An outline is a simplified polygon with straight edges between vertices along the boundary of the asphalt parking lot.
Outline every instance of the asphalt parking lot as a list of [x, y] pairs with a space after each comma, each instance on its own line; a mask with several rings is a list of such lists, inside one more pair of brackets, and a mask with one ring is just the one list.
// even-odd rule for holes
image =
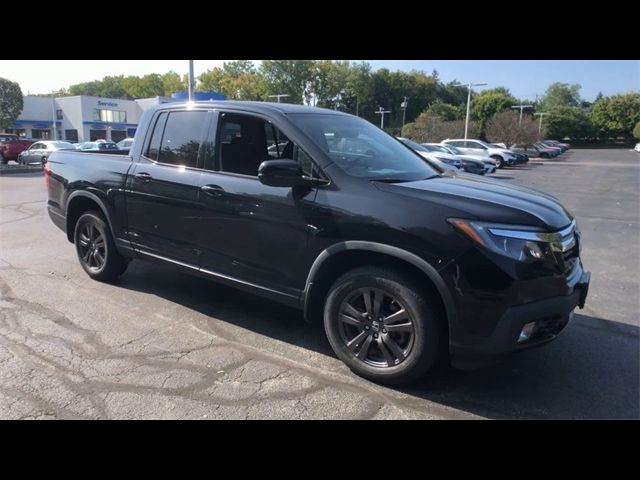
[[640, 154], [626, 150], [572, 150], [556, 160], [532, 161], [530, 165], [500, 170], [494, 177], [554, 193], [576, 217], [583, 233], [583, 262], [593, 274], [589, 298], [562, 336], [545, 347], [518, 354], [497, 365], [474, 372], [449, 371], [434, 375], [409, 388], [385, 388], [356, 377], [333, 355], [320, 327], [306, 325], [298, 312], [224, 286], [137, 261], [117, 283], [103, 284], [89, 280], [78, 264], [73, 247], [46, 214], [44, 182], [40, 173], [0, 176], [0, 419], [42, 418], [295, 418], [413, 418], [424, 419], [509, 418], [546, 419], [569, 418], [640, 418], [640, 327]]

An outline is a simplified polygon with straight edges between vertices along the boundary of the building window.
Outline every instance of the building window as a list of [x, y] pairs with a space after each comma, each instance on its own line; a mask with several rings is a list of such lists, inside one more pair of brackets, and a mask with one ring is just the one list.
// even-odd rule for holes
[[111, 110], [101, 109], [93, 109], [93, 120], [95, 121], [115, 123], [126, 123], [126, 112], [124, 111]]
[[106, 140], [107, 135], [107, 131], [105, 130], [100, 130], [90, 129], [90, 141], [102, 140]]
[[31, 135], [33, 139], [50, 140], [51, 138], [51, 130], [49, 129], [32, 129], [31, 131]]
[[19, 136], [20, 137], [26, 137], [26, 129], [8, 129], [4, 132], [9, 133], [11, 133]]
[[126, 131], [122, 130], [111, 130], [111, 139], [112, 141], [117, 143], [126, 138]]
[[59, 120], [63, 120], [63, 114], [61, 109], [57, 109], [56, 112], [56, 119]]
[[65, 135], [66, 141], [73, 143], [78, 143], [78, 131], [75, 129], [67, 129], [69, 130], [65, 130]]

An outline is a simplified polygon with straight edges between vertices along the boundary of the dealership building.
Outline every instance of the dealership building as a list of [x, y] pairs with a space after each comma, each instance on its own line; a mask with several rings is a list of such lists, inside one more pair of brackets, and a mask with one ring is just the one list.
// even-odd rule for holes
[[[6, 131], [26, 138], [47, 140], [54, 139], [54, 120], [55, 122], [55, 138], [74, 143], [103, 139], [117, 142], [125, 138], [134, 137], [142, 113], [148, 108], [165, 103], [187, 100], [187, 93], [179, 92], [167, 97], [163, 96], [133, 100], [126, 100], [87, 96], [73, 96], [57, 98], [29, 95], [23, 97], [24, 103], [23, 111], [16, 121]], [[223, 94], [212, 92], [194, 92], [194, 100], [220, 100], [225, 98]]]

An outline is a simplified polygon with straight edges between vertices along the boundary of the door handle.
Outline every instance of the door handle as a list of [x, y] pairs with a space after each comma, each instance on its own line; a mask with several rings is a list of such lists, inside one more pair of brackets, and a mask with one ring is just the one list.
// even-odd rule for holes
[[147, 182], [151, 180], [153, 178], [152, 177], [149, 173], [145, 172], [141, 172], [137, 174], [136, 173], [135, 178], [143, 182]]
[[215, 196], [220, 196], [224, 194], [225, 192], [223, 188], [217, 185], [205, 185], [200, 187], [203, 192], [208, 195]]

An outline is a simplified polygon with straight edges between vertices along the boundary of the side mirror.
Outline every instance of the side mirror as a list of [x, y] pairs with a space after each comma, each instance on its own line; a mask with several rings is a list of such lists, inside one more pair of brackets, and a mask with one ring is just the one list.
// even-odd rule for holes
[[258, 169], [258, 177], [261, 183], [271, 186], [278, 187], [288, 187], [305, 186], [310, 187], [325, 184], [326, 182], [321, 180], [310, 178], [305, 176], [299, 164], [293, 160], [287, 159], [280, 159], [278, 160], [268, 160], [261, 163]]

